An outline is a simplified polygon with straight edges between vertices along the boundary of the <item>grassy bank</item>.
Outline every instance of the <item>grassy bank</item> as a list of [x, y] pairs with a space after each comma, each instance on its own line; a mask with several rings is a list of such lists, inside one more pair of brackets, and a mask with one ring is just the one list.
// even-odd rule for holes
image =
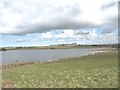
[[4, 69], [2, 73], [3, 78], [3, 82], [2, 83], [3, 87], [19, 87], [23, 88], [38, 87], [44, 88], [45, 87], [58, 87], [69, 88], [67, 87], [76, 88], [76, 87], [83, 88], [98, 88], [113, 87], [117, 87], [118, 85], [118, 62], [117, 52], [116, 51], [112, 51], [110, 52], [100, 53], [98, 54], [81, 57], [74, 58], [64, 59], [60, 61], [56, 61], [43, 63], [38, 63], [12, 68]]

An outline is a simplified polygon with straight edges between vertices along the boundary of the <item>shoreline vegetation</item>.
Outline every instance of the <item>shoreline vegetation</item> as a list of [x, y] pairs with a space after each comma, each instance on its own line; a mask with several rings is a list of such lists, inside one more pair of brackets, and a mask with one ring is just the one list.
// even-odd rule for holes
[[90, 55], [79, 57], [62, 59], [62, 60], [43, 62], [36, 62], [19, 63], [13, 64], [7, 67], [4, 67], [2, 71], [3, 80], [2, 83], [2, 87], [5, 88], [29, 88], [77, 88], [75, 87], [82, 88], [117, 88], [118, 86], [118, 54], [117, 49], [111, 49], [106, 52], [102, 52], [94, 54], [95, 55]]
[[1, 46], [0, 51], [15, 50], [38, 50], [51, 49], [66, 49], [79, 48], [117, 48], [120, 46], [116, 44], [108, 45], [69, 45], [59, 44], [61, 45], [57, 45], [43, 46], [30, 46], [26, 47], [28, 46], [21, 47], [23, 46], [17, 47], [2, 47]]

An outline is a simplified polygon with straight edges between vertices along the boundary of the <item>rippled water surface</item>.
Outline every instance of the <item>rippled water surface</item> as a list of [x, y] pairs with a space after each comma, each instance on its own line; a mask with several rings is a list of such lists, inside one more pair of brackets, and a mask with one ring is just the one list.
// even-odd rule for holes
[[97, 50], [100, 48], [95, 48], [93, 49], [55, 49], [51, 50], [53, 49], [41, 50], [12, 50], [0, 52], [0, 55], [2, 55], [2, 64], [6, 64], [13, 63], [17, 61], [17, 62], [21, 62], [36, 61], [45, 61], [59, 59], [63, 58], [76, 57], [84, 56], [89, 54], [93, 54], [100, 51]]

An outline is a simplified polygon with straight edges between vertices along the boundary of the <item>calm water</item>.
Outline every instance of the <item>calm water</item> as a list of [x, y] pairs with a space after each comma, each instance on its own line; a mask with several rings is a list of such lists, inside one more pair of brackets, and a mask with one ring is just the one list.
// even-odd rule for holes
[[100, 51], [96, 51], [100, 48], [98, 48], [94, 49], [62, 49], [46, 50], [13, 50], [0, 52], [0, 56], [2, 53], [2, 64], [6, 64], [13, 63], [17, 61], [17, 62], [21, 62], [36, 61], [45, 61], [59, 59], [63, 58], [76, 57], [84, 56], [89, 54], [93, 54]]

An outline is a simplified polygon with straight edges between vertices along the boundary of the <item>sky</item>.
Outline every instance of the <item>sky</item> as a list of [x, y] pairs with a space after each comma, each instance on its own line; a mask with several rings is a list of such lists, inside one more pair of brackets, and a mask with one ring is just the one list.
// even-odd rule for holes
[[19, 46], [43, 46], [57, 44], [68, 43], [89, 44], [114, 44], [118, 43], [118, 4], [119, 0], [0, 0], [0, 47]]

